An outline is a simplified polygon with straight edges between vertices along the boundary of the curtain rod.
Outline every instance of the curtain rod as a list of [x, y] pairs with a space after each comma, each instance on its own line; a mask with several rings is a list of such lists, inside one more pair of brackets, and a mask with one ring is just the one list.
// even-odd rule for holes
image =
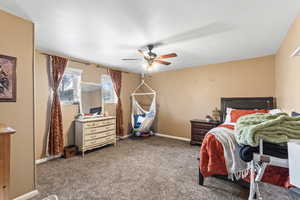
[[49, 53], [44, 52], [40, 51], [41, 54], [49, 56], [57, 56], [61, 57], [66, 58], [71, 61], [73, 62], [82, 63], [80, 64], [90, 65], [91, 63], [80, 59], [74, 58], [67, 56], [60, 55]]
[[118, 70], [124, 73], [131, 73], [126, 71], [125, 71], [115, 68], [111, 67], [107, 67], [97, 64], [86, 61], [81, 59], [75, 58], [68, 56], [60, 55], [52, 53], [49, 53], [41, 50], [37, 50], [40, 51], [38, 52], [44, 55], [51, 56], [57, 56], [61, 57], [66, 58], [71, 61], [74, 62], [75, 62], [87, 65], [95, 64], [96, 66], [96, 67], [100, 68], [111, 69]]

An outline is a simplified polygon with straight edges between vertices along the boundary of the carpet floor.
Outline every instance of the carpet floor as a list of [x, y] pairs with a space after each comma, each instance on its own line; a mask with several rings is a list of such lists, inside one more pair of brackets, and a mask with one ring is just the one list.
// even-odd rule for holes
[[[154, 136], [156, 137], [135, 140], [129, 139], [119, 141], [116, 147], [112, 146], [106, 147], [87, 153], [84, 158], [79, 156], [68, 159], [57, 159], [37, 166], [37, 188], [40, 194], [31, 200], [39, 200], [51, 195], [57, 195], [60, 200], [170, 200], [218, 200], [223, 199], [234, 200], [247, 199], [248, 195], [248, 191], [240, 186], [215, 178], [209, 178], [205, 179], [205, 186], [199, 186], [197, 183], [198, 163], [197, 158], [199, 147], [193, 146], [186, 142]], [[265, 184], [261, 184], [261, 189], [264, 199], [271, 199], [290, 200], [292, 198], [285, 189], [270, 185]]]

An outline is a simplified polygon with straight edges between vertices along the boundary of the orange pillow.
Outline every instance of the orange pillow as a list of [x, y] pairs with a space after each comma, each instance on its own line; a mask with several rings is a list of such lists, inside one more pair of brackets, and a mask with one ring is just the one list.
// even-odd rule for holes
[[269, 112], [265, 109], [249, 110], [245, 110], [233, 109], [230, 114], [231, 118], [231, 122], [235, 122], [233, 123], [237, 122], [238, 118], [242, 117], [241, 116], [257, 113], [265, 113]]

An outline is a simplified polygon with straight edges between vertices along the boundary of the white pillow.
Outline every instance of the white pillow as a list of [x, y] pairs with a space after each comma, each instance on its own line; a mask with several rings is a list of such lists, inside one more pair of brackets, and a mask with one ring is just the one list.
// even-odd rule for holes
[[269, 110], [269, 112], [267, 112], [273, 115], [276, 114], [281, 113], [283, 112], [279, 109], [271, 109], [273, 110]]
[[[232, 108], [227, 108], [226, 111], [226, 117], [224, 123], [226, 124], [230, 124], [231, 122], [231, 114], [232, 110], [235, 110]], [[268, 113], [272, 114], [272, 115], [280, 113], [282, 113], [282, 110], [278, 109], [271, 109], [273, 110], [269, 110]]]
[[230, 108], [227, 108], [226, 111], [226, 115], [225, 119], [224, 124], [228, 124], [231, 123], [231, 111], [234, 109]]

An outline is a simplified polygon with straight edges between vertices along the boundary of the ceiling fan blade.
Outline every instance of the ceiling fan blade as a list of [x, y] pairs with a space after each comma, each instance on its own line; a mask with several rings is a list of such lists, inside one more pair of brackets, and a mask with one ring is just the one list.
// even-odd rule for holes
[[156, 59], [154, 59], [154, 62], [159, 63], [165, 65], [169, 65], [172, 63], [170, 62], [164, 61]]
[[144, 52], [140, 49], [138, 49], [138, 52], [144, 55]]
[[131, 61], [140, 60], [142, 59], [129, 58], [127, 59], [126, 57], [125, 59], [121, 59], [121, 60], [126, 61]]
[[163, 59], [168, 58], [177, 57], [177, 54], [176, 53], [172, 53], [170, 54], [162, 55], [156, 58], [159, 59]]

